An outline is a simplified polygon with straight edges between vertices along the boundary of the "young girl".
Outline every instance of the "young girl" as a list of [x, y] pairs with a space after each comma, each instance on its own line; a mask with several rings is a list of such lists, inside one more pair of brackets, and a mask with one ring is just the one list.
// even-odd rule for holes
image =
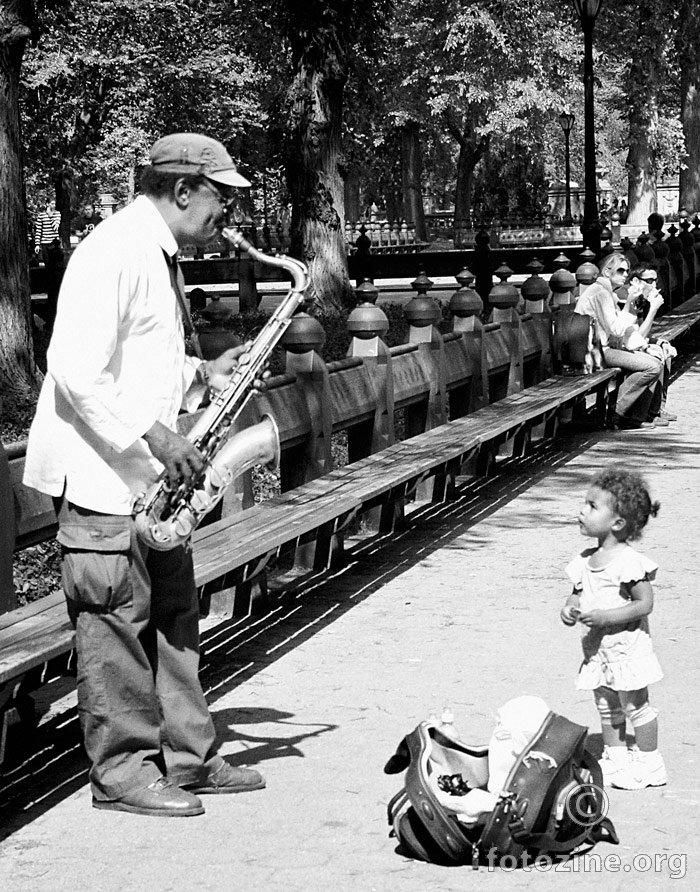
[[[598, 474], [592, 481], [578, 519], [581, 534], [598, 540], [597, 546], [586, 549], [567, 566], [566, 571], [575, 588], [560, 613], [563, 623], [572, 627], [578, 620], [585, 628], [582, 641], [584, 657], [576, 684], [577, 689], [592, 690], [601, 719], [604, 753], [601, 762], [605, 783], [623, 789], [639, 789], [666, 784], [665, 766], [657, 747], [657, 712], [649, 703], [647, 686], [664, 676], [653, 652], [648, 622], [653, 606], [652, 584], [658, 565], [632, 548], [627, 542], [639, 537], [650, 516], [656, 516], [660, 504], [651, 500], [646, 484], [639, 475], [616, 466]], [[629, 751], [626, 744], [626, 718], [633, 725], [636, 747]]]

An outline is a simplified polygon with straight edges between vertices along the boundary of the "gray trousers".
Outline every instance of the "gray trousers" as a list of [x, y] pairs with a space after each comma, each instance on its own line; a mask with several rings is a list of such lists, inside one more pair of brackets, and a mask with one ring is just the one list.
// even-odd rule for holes
[[175, 784], [201, 781], [223, 764], [215, 749], [215, 732], [198, 676], [199, 658], [199, 613], [191, 553], [182, 547], [166, 552], [152, 551], [137, 538], [131, 517], [97, 514], [64, 501], [59, 512], [59, 541], [62, 546], [62, 578], [69, 614], [76, 631], [78, 708], [87, 754], [91, 762], [90, 779], [94, 798], [105, 800], [118, 799], [166, 774]]
[[617, 414], [630, 420], [644, 422], [649, 417], [654, 417], [665, 408], [670, 368], [670, 360], [664, 363], [642, 351], [629, 351], [606, 347], [602, 348], [605, 364], [609, 367], [619, 367], [626, 373], [618, 392], [616, 407]]

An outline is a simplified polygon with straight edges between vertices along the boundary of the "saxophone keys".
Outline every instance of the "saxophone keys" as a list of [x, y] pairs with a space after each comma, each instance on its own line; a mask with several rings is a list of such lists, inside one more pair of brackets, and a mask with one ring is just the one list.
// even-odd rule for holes
[[185, 538], [189, 537], [193, 531], [195, 526], [194, 519], [190, 516], [186, 516], [180, 515], [175, 523], [173, 528], [178, 537]]
[[212, 506], [212, 499], [204, 490], [198, 489], [193, 491], [190, 500], [191, 507], [194, 512], [205, 513], [209, 511]]
[[213, 463], [209, 470], [207, 481], [210, 486], [217, 492], [223, 488], [227, 487], [232, 481], [232, 474], [229, 468], [226, 467], [220, 468]]

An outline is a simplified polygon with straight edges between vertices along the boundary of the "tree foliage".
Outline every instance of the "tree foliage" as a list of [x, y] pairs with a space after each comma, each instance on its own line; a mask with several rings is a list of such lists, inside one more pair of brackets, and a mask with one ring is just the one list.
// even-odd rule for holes
[[511, 190], [499, 189], [500, 199], [487, 209], [503, 213], [528, 194], [534, 208], [542, 189], [549, 137], [554, 118], [575, 90], [575, 36], [571, 21], [561, 21], [561, 6], [550, 0], [536, 4], [515, 0], [475, 0], [467, 5], [451, 0], [410, 0], [396, 6], [379, 77], [385, 92], [385, 130], [404, 126], [408, 121], [419, 124], [430, 159], [438, 158], [442, 167], [451, 156], [450, 188], [455, 197], [455, 215], [467, 219], [472, 213], [472, 202], [477, 175], [488, 181], [490, 171], [506, 162], [525, 179]]
[[[578, 120], [571, 135], [572, 175], [580, 181], [583, 168], [582, 30], [571, 5], [557, 0], [408, 0], [397, 4], [387, 0], [261, 0], [254, 14], [239, 0], [15, 0], [0, 0], [9, 102], [21, 105], [24, 172], [31, 212], [57, 187], [65, 226], [81, 202], [108, 191], [124, 202], [133, 194], [133, 174], [155, 138], [172, 130], [201, 130], [222, 140], [255, 184], [267, 183], [264, 202], [291, 202], [294, 251], [310, 263], [316, 302], [338, 309], [351, 299], [342, 243], [346, 199], [355, 215], [375, 200], [394, 218], [409, 215], [408, 188], [430, 194], [434, 206], [454, 205], [458, 218], [535, 214], [542, 206], [546, 183], [563, 175], [563, 139], [556, 117], [566, 107]], [[617, 195], [629, 192], [635, 220], [653, 208], [657, 178], [681, 173], [682, 199], [691, 210], [700, 209], [700, 8], [696, 0], [620, 0], [603, 4], [594, 33], [597, 159]], [[25, 245], [23, 206], [18, 133], [7, 106], [3, 208], [12, 210], [9, 226], [21, 230], [18, 244]], [[13, 320], [20, 342], [3, 347], [3, 353], [27, 357], [27, 330]], [[20, 256], [6, 233], [2, 252]], [[24, 289], [16, 268], [6, 280]], [[12, 38], [17, 21], [24, 30], [22, 40]], [[409, 153], [416, 169], [405, 169]]]
[[352, 300], [345, 257], [342, 134], [345, 104], [345, 88], [359, 58], [373, 49], [389, 5], [387, 0], [309, 0], [303, 5], [287, 0], [278, 0], [273, 5], [280, 31], [289, 50], [290, 78], [281, 107], [283, 119], [283, 151], [286, 175], [292, 201], [292, 252], [306, 260], [310, 268], [310, 297], [321, 306], [339, 311]]
[[262, 71], [236, 42], [235, 20], [243, 12], [206, 0], [86, 0], [63, 0], [43, 4], [38, 11], [39, 28], [36, 43], [26, 54], [22, 92], [28, 181], [32, 198], [53, 187], [56, 173], [67, 165], [73, 169], [79, 197], [111, 191], [119, 200], [127, 200], [132, 169], [147, 160], [147, 149], [159, 135], [176, 130], [197, 130], [209, 133], [224, 142], [235, 157], [248, 145], [253, 143], [265, 120], [255, 85], [262, 80]]

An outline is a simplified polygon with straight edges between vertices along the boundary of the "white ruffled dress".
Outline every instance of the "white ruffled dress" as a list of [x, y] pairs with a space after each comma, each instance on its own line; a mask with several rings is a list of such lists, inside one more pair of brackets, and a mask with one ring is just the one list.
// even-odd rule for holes
[[[664, 675], [653, 651], [647, 616], [629, 623], [601, 628], [585, 628], [582, 641], [584, 656], [575, 687], [581, 690], [593, 690], [602, 686], [619, 691], [638, 690], [661, 679]], [[580, 591], [580, 606], [582, 611], [597, 609], [607, 610], [627, 605], [631, 599], [629, 585], [645, 579], [654, 580], [659, 565], [627, 545], [617, 552], [608, 565], [599, 568], [590, 566], [590, 558], [597, 548], [586, 549], [567, 566], [566, 571], [575, 588]]]

